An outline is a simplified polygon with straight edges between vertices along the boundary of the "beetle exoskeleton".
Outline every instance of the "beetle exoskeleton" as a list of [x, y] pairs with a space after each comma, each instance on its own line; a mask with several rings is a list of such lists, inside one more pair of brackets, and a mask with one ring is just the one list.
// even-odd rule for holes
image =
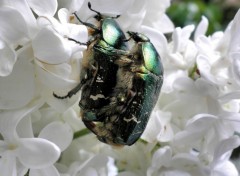
[[[54, 96], [61, 99], [70, 97], [82, 89], [81, 99], [79, 103], [82, 120], [88, 129], [92, 131], [97, 137], [101, 141], [108, 144], [117, 146], [128, 145], [132, 145], [138, 140], [145, 129], [149, 118], [158, 98], [163, 81], [163, 68], [161, 63], [161, 59], [154, 46], [146, 36], [140, 33], [132, 32], [128, 32], [130, 38], [126, 39], [125, 35], [114, 18], [117, 17], [105, 17], [100, 13], [92, 9], [89, 2], [89, 9], [97, 13], [95, 17], [98, 21], [99, 25], [94, 25], [80, 20], [76, 14], [75, 15], [81, 23], [87, 26], [90, 30], [91, 37], [88, 43], [88, 47], [84, 54], [81, 71], [79, 85], [68, 93], [67, 95], [62, 97], [55, 95]], [[128, 49], [127, 43], [131, 38], [135, 43], [131, 50]]]
[[[119, 67], [117, 73], [117, 82], [110, 96], [110, 103], [97, 112], [96, 114], [100, 120], [96, 121], [86, 121], [84, 122], [97, 136], [100, 141], [113, 145], [121, 146], [122, 145], [132, 145], [138, 140], [144, 131], [152, 111], [158, 99], [163, 81], [163, 69], [160, 56], [151, 42], [145, 35], [134, 32], [128, 32], [129, 36], [136, 42], [131, 51], [109, 51], [109, 48], [96, 48], [96, 50], [105, 50], [110, 55], [121, 55], [121, 57], [117, 57], [114, 63], [116, 63]], [[126, 59], [132, 61], [126, 63]]]

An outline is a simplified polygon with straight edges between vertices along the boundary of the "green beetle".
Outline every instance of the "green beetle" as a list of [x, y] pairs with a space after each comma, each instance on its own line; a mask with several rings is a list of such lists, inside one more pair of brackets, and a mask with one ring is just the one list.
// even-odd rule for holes
[[[82, 89], [81, 99], [79, 103], [82, 120], [88, 129], [95, 133], [98, 139], [103, 142], [114, 146], [130, 145], [134, 144], [140, 137], [146, 126], [151, 113], [155, 105], [159, 95], [163, 80], [163, 69], [160, 57], [152, 43], [150, 42], [149, 38], [142, 34], [134, 32], [128, 32], [130, 38], [126, 39], [125, 35], [118, 24], [114, 19], [116, 17], [104, 17], [98, 12], [92, 9], [90, 3], [88, 3], [89, 9], [97, 13], [95, 17], [99, 25], [95, 25], [81, 21], [75, 13], [75, 15], [82, 24], [86, 25], [89, 29], [91, 38], [87, 44], [88, 48], [84, 53], [79, 85], [68, 93], [66, 96], [59, 96], [54, 94], [54, 96], [61, 99], [70, 97]], [[135, 43], [133, 48], [129, 50], [127, 44], [131, 38]], [[78, 43], [75, 39], [69, 39]]]
[[117, 73], [117, 83], [110, 97], [110, 103], [99, 110], [96, 114], [100, 120], [96, 121], [86, 121], [84, 122], [97, 136], [100, 141], [116, 146], [131, 145], [136, 142], [144, 131], [152, 111], [158, 99], [163, 81], [163, 68], [160, 57], [154, 46], [150, 41], [149, 38], [142, 34], [134, 32], [128, 32], [130, 38], [134, 40], [136, 44], [134, 46], [131, 51], [111, 50], [110, 48], [96, 47], [95, 49], [113, 56], [122, 56], [115, 58], [114, 63], [119, 66]]
[[114, 63], [114, 60], [121, 56], [117, 55], [109, 55], [109, 54], [96, 49], [99, 47], [103, 48], [107, 48], [112, 51], [118, 50], [122, 50], [124, 51], [128, 50], [127, 41], [126, 37], [124, 33], [114, 18], [118, 18], [120, 16], [112, 17], [104, 16], [100, 13], [92, 9], [90, 3], [87, 4], [90, 10], [97, 14], [93, 17], [99, 22], [95, 25], [90, 23], [84, 22], [74, 13], [75, 17], [83, 24], [88, 27], [90, 37], [91, 37], [89, 41], [85, 44], [79, 42], [74, 39], [68, 38], [71, 40], [82, 45], [87, 45], [88, 47], [84, 54], [82, 61], [82, 66], [80, 76], [80, 83], [65, 96], [61, 96], [54, 94], [53, 95], [57, 98], [61, 99], [70, 98], [80, 90], [82, 90], [81, 98], [79, 104], [81, 108], [81, 114], [83, 122], [85, 122], [97, 120], [101, 120], [96, 114], [101, 108], [110, 103], [109, 96], [116, 85], [117, 79], [116, 81], [117, 75], [118, 65]]
[[92, 9], [89, 1], [88, 6], [90, 10], [97, 14], [93, 17], [99, 22], [95, 25], [90, 23], [84, 22], [74, 13], [75, 17], [83, 24], [88, 27], [90, 37], [91, 37], [89, 41], [85, 44], [79, 42], [74, 39], [68, 38], [71, 40], [82, 45], [86, 45], [88, 46], [87, 50], [83, 53], [82, 65], [80, 76], [80, 83], [65, 96], [59, 96], [54, 94], [55, 97], [60, 99], [69, 98], [76, 94], [82, 88], [82, 95], [79, 106], [83, 109], [89, 111], [100, 108], [102, 106], [108, 103], [107, 96], [112, 89], [116, 84], [116, 74], [118, 69], [118, 65], [114, 64], [112, 60], [119, 56], [110, 56], [106, 53], [96, 50], [95, 47], [99, 47], [108, 48], [112, 50], [120, 49], [121, 50], [127, 50], [128, 48], [125, 35], [118, 24], [114, 19], [119, 17], [108, 17], [104, 16], [100, 13]]

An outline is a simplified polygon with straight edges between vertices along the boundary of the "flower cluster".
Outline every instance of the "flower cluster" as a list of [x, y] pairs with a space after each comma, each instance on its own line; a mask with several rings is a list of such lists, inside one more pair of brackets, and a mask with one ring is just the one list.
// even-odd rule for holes
[[[175, 27], [165, 13], [166, 8], [170, 6], [170, 0], [162, 0], [160, 4], [158, 0], [89, 0], [95, 10], [110, 16], [122, 15], [116, 20], [124, 31], [135, 31], [146, 34], [159, 52], [164, 68], [164, 82], [158, 102], [151, 116], [147, 127], [140, 140], [132, 146], [127, 146], [121, 149], [116, 149], [97, 140], [95, 135], [88, 133], [79, 116], [79, 109], [78, 104], [80, 92], [70, 98], [60, 100], [53, 96], [53, 92], [63, 96], [79, 83], [83, 52], [87, 47], [68, 39], [74, 39], [81, 43], [86, 43], [88, 39], [88, 31], [85, 25], [80, 24], [72, 14], [74, 11], [84, 21], [92, 20], [95, 14], [88, 8], [86, 0], [71, 0], [67, 1], [47, 0], [38, 1], [28, 0], [3, 0], [0, 4], [0, 138], [0, 175], [5, 176], [41, 175], [45, 176], [95, 176], [99, 175], [118, 176], [174, 176], [238, 176], [238, 172], [230, 157], [233, 149], [240, 145], [239, 133], [240, 127], [240, 105], [240, 10], [224, 32], [216, 32], [209, 36], [205, 35], [208, 25], [208, 20], [203, 16], [198, 26], [190, 25], [183, 28]], [[170, 37], [166, 37], [165, 33], [171, 33]]]

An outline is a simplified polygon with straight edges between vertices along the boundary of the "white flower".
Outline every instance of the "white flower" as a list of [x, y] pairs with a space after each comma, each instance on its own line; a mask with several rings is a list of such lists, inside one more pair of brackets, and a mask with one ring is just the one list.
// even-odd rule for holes
[[236, 84], [237, 87], [239, 87], [240, 83], [240, 77], [239, 79], [240, 74], [240, 70], [239, 68], [240, 64], [239, 63], [240, 49], [239, 40], [238, 40], [240, 36], [239, 30], [240, 26], [239, 21], [240, 15], [240, 11], [238, 11], [234, 18], [232, 23], [231, 28], [229, 31], [230, 39], [228, 51], [230, 64], [231, 64], [230, 68], [230, 72], [232, 77], [229, 77], [232, 79], [230, 80], [232, 84]]
[[24, 175], [28, 169], [44, 169], [53, 165], [60, 156], [60, 151], [58, 147], [53, 143], [45, 139], [41, 138], [33, 138], [33, 134], [29, 129], [29, 125], [31, 125], [27, 119], [26, 123], [21, 127], [25, 127], [25, 132], [20, 131], [27, 136], [23, 137], [19, 137], [20, 134], [17, 133], [16, 128], [20, 121], [27, 117], [30, 113], [38, 108], [42, 105], [42, 100], [36, 100], [24, 108], [12, 111], [5, 111], [1, 112], [0, 117], [0, 132], [4, 140], [0, 142], [1, 143], [0, 148], [1, 153], [0, 154], [1, 157], [0, 162], [1, 173], [5, 176], [12, 175], [16, 175], [16, 173], [21, 171]]
[[6, 76], [12, 72], [13, 66], [15, 63], [17, 59], [16, 54], [14, 51], [14, 49], [10, 46], [2, 39], [0, 41], [0, 56], [2, 59], [0, 65], [1, 63], [0, 68], [0, 76]]
[[5, 77], [0, 77], [0, 95], [1, 99], [0, 104], [0, 109], [13, 109], [25, 106], [30, 100], [34, 98], [34, 93], [36, 85], [35, 86], [34, 75], [34, 68], [32, 64], [28, 62], [28, 58], [24, 58], [24, 53], [18, 56], [20, 57], [14, 65], [14, 68], [12, 72], [9, 76]]
[[117, 169], [114, 164], [114, 160], [113, 159], [102, 154], [100, 154], [98, 155], [92, 156], [87, 159], [82, 163], [78, 162], [72, 163], [67, 173], [72, 176], [96, 176], [101, 175], [116, 176], [117, 174]]
[[152, 165], [148, 168], [147, 175], [170, 175], [168, 176], [175, 175], [180, 175], [187, 176], [191, 175], [208, 176], [215, 176], [219, 175], [230, 176], [236, 176], [238, 175], [236, 167], [229, 161], [229, 157], [232, 149], [239, 146], [240, 142], [239, 137], [236, 136], [220, 141], [215, 149], [214, 148], [214, 153], [211, 158], [204, 158], [203, 155], [196, 153], [198, 152], [186, 153], [179, 153], [175, 154], [169, 146], [164, 147], [157, 150], [154, 154], [152, 160]]
[[[228, 117], [227, 114], [220, 114], [219, 117], [208, 114], [199, 114], [189, 120], [185, 129], [185, 130], [180, 132], [175, 135], [174, 142], [176, 146], [181, 148], [183, 143], [186, 150], [190, 148], [195, 148], [195, 149], [204, 153], [208, 153], [211, 155], [214, 149], [218, 144], [221, 140], [228, 138], [232, 136], [236, 130], [234, 126], [234, 124], [239, 117], [239, 113], [234, 115], [230, 113]], [[225, 129], [224, 133], [220, 130]]]
[[158, 110], [157, 111], [153, 111], [148, 123], [148, 124], [144, 132], [141, 137], [143, 139], [146, 141], [151, 143], [159, 141], [160, 142], [168, 142], [172, 140], [173, 136], [173, 132], [170, 121], [171, 121], [171, 114], [168, 112], [162, 112]]
[[72, 141], [73, 136], [73, 132], [69, 125], [65, 123], [55, 121], [49, 124], [40, 132], [38, 137], [41, 138], [47, 139], [47, 140], [52, 142], [57, 145], [60, 149], [62, 151], [63, 151], [69, 146]]
[[[239, 21], [240, 15], [239, 11], [224, 32], [219, 31], [207, 36], [208, 20], [203, 16], [198, 26], [191, 25], [175, 28], [165, 12], [170, 5], [170, 0], [159, 1], [155, 0], [119, 0], [73, 0], [69, 1], [45, 0], [41, 1], [25, 0], [2, 0], [0, 8], [0, 134], [0, 168], [2, 176], [17, 175], [24, 175], [29, 171], [29, 175], [74, 176], [117, 176], [176, 176], [220, 176], [237, 176], [238, 172], [232, 162], [229, 160], [232, 150], [240, 145], [239, 136], [234, 135], [240, 132], [239, 114], [240, 108], [240, 93], [239, 89], [240, 81]], [[97, 13], [88, 8], [88, 1], [93, 9], [105, 15], [114, 17], [120, 15], [116, 20], [123, 32], [134, 31], [142, 33], [149, 37], [161, 57], [164, 68], [164, 83], [158, 103], [152, 113], [145, 131], [139, 141], [132, 146], [128, 146], [118, 149], [102, 143], [82, 123], [80, 111], [78, 104], [80, 92], [71, 98], [60, 100], [53, 96], [53, 92], [59, 96], [64, 95], [79, 83], [83, 54], [87, 47], [71, 40], [69, 38], [85, 44], [90, 38], [87, 27], [81, 24], [72, 13], [76, 12], [81, 20], [97, 25], [94, 15]], [[172, 32], [171, 38], [167, 38], [164, 34]]]
[[163, 86], [162, 91], [166, 93], [170, 93], [173, 89], [173, 84], [176, 79], [182, 77], [188, 77], [190, 71], [194, 66], [195, 61], [197, 53], [197, 49], [194, 43], [190, 40], [190, 36], [194, 29], [194, 25], [190, 25], [180, 29], [182, 28], [176, 28], [173, 33], [172, 38], [172, 42], [168, 44], [167, 48], [167, 52], [163, 55], [163, 63], [165, 70], [164, 82]]
[[215, 150], [213, 158], [213, 162], [210, 164], [210, 168], [212, 171], [212, 175], [214, 176], [216, 175], [237, 176], [239, 175], [237, 169], [232, 162], [229, 161], [229, 158], [231, 154], [232, 149], [233, 149], [239, 146], [240, 145], [240, 141], [238, 136], [234, 136], [227, 139], [220, 141]]
[[[70, 89], [76, 85], [79, 78], [78, 77], [80, 71], [78, 66], [77, 70], [71, 65], [78, 63], [77, 50], [84, 50], [87, 46], [81, 46], [69, 41], [67, 37], [75, 37], [80, 41], [85, 42], [87, 39], [87, 32], [86, 27], [79, 25], [75, 25], [67, 23], [60, 23], [51, 16], [55, 14], [57, 6], [57, 1], [54, 0], [42, 3], [37, 3], [33, 1], [26, 2], [25, 0], [23, 4], [15, 3], [15, 1], [8, 1], [4, 2], [0, 9], [1, 18], [1, 28], [0, 33], [1, 39], [1, 56], [6, 57], [5, 61], [2, 60], [0, 68], [0, 75], [5, 77], [0, 77], [1, 89], [0, 95], [5, 98], [4, 103], [1, 108], [6, 109], [17, 108], [25, 105], [33, 98], [34, 94], [40, 94], [43, 96], [52, 95], [53, 90], [64, 89]], [[14, 67], [19, 67], [16, 62], [17, 59], [19, 63], [25, 61], [23, 67], [28, 68], [29, 69], [19, 68], [21, 70], [17, 73], [17, 77], [13, 75], [15, 71], [11, 74]], [[10, 87], [14, 89], [7, 94], [14, 96], [14, 100], [11, 96], [6, 96], [6, 87]], [[58, 106], [58, 104], [53, 102], [52, 98], [46, 100], [50, 104], [54, 106]], [[30, 8], [39, 16], [36, 20]], [[23, 81], [18, 86], [14, 85], [19, 80]], [[13, 49], [18, 48], [17, 52]], [[77, 33], [73, 33], [73, 31], [78, 31]], [[38, 83], [37, 87], [34, 86]]]

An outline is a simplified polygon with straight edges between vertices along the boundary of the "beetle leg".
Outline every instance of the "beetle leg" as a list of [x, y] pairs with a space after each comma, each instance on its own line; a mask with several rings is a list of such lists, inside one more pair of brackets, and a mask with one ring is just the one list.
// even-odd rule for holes
[[136, 73], [148, 74], [151, 72], [144, 66], [134, 66], [134, 65], [130, 67], [131, 72]]
[[90, 66], [90, 70], [83, 68], [82, 69], [81, 75], [80, 76], [80, 80], [81, 80], [79, 84], [77, 86], [67, 93], [68, 94], [64, 96], [60, 96], [56, 94], [53, 91], [53, 96], [59, 99], [63, 99], [70, 98], [78, 92], [79, 92], [81, 88], [90, 78], [97, 73], [97, 69], [96, 64], [95, 66], [93, 62]]
[[127, 109], [129, 105], [132, 101], [136, 94], [136, 92], [130, 89], [128, 89], [126, 93], [126, 98], [125, 96], [126, 101], [123, 107], [122, 113], [123, 112]]
[[85, 43], [80, 42], [72, 38], [68, 38], [68, 40], [73, 41], [78, 44], [80, 45], [84, 45], [88, 46], [89, 44], [89, 42]]
[[128, 106], [132, 101], [136, 94], [137, 93], [130, 89], [129, 89], [124, 92], [123, 91], [122, 89], [115, 89], [115, 91], [113, 95], [111, 96], [110, 100], [110, 104], [103, 107], [97, 113], [96, 111], [97, 116], [110, 116], [123, 113], [127, 108]]
[[68, 94], [64, 96], [60, 96], [56, 94], [53, 92], [53, 96], [59, 99], [63, 99], [70, 98], [80, 90], [83, 84], [82, 83], [81, 81], [77, 86], [67, 93]]
[[115, 49], [115, 48], [109, 46], [107, 47], [103, 47], [99, 45], [95, 45], [94, 48], [94, 50], [97, 50], [108, 55], [113, 56], [117, 56], [115, 55], [120, 56], [127, 56], [129, 57], [131, 55], [130, 52], [123, 50], [119, 49]]
[[67, 93], [68, 94], [64, 96], [60, 96], [56, 94], [53, 92], [53, 95], [55, 98], [62, 99], [70, 98], [78, 92], [79, 92], [82, 86], [89, 80], [91, 76], [88, 75], [91, 73], [86, 73], [82, 76], [81, 74], [81, 80], [79, 84]]
[[117, 58], [114, 63], [118, 65], [119, 66], [126, 66], [134, 62], [132, 61], [134, 60], [132, 60], [127, 57], [120, 57], [122, 58]]

